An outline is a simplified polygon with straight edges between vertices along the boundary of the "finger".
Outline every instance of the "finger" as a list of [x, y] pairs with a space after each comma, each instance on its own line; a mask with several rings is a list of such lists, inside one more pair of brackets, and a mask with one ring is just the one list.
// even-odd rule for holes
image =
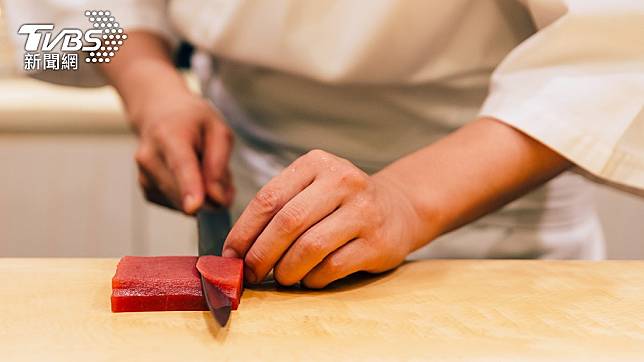
[[227, 188], [224, 183], [233, 142], [233, 137], [231, 131], [221, 121], [212, 121], [207, 123], [204, 133], [202, 157], [202, 165], [206, 190], [210, 198], [224, 205], [229, 205], [231, 202]]
[[313, 182], [316, 175], [315, 168], [297, 160], [270, 181], [256, 194], [233, 226], [224, 244], [223, 256], [244, 258], [251, 245], [277, 212], [292, 198]]
[[181, 206], [183, 211], [188, 214], [194, 214], [204, 201], [204, 195], [203, 184], [196, 152], [193, 146], [180, 137], [170, 137], [164, 140], [163, 147], [163, 159], [168, 170], [172, 176], [181, 201]]
[[149, 201], [157, 204], [161, 206], [167, 207], [172, 209], [176, 209], [172, 202], [158, 189], [150, 179], [143, 171], [139, 171], [139, 182], [142, 188], [145, 198]]
[[371, 259], [371, 250], [364, 239], [356, 239], [346, 244], [329, 255], [319, 264], [308, 273], [302, 280], [303, 284], [310, 288], [322, 288], [334, 281], [342, 278], [359, 271], [365, 270], [365, 267]]
[[234, 200], [235, 194], [235, 189], [232, 177], [232, 174], [229, 168], [227, 167], [225, 171], [224, 176], [222, 179], [222, 184], [224, 189], [225, 195], [225, 199], [228, 200], [228, 206], [232, 204]]
[[315, 181], [285, 204], [260, 234], [246, 254], [245, 259], [247, 280], [252, 283], [262, 281], [268, 273], [299, 235], [330, 214], [339, 207], [346, 194], [343, 189], [338, 189], [332, 179], [322, 179]]
[[161, 159], [160, 154], [151, 147], [145, 146], [141, 146], [135, 157], [140, 175], [139, 179], [145, 195], [148, 200], [159, 204], [163, 206], [167, 206], [179, 210], [180, 202], [172, 176]]
[[293, 285], [302, 279], [306, 275], [328, 255], [351, 240], [357, 237], [361, 227], [355, 220], [352, 210], [346, 207], [340, 207], [340, 208], [304, 232], [290, 247], [275, 266], [274, 275], [276, 281], [283, 285]]
[[148, 189], [153, 187], [153, 185], [152, 181], [141, 168], [139, 168], [138, 173], [138, 182], [142, 189]]

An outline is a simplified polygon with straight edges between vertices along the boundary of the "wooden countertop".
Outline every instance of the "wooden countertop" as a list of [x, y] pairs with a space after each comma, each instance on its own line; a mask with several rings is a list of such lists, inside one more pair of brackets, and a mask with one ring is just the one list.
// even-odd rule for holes
[[388, 274], [373, 278], [360, 278], [337, 285], [327, 291], [277, 290], [271, 286], [245, 290], [239, 310], [234, 312], [226, 329], [218, 329], [207, 312], [159, 312], [114, 314], [110, 312], [110, 283], [117, 259], [0, 259], [0, 351], [2, 360], [86, 360], [179, 361], [244, 360], [378, 360], [419, 358], [423, 360], [511, 360], [642, 360], [644, 356], [644, 262], [633, 261], [586, 262], [564, 261], [431, 261], [409, 263]]

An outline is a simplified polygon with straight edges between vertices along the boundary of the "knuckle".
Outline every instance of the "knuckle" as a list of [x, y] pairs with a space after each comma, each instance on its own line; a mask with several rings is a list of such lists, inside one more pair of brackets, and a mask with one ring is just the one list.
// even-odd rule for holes
[[298, 208], [293, 206], [290, 206], [283, 209], [276, 216], [274, 220], [275, 223], [280, 232], [285, 233], [289, 233], [298, 230], [302, 227], [304, 223], [304, 219], [301, 213]]
[[342, 168], [338, 175], [338, 180], [340, 184], [346, 186], [361, 189], [367, 186], [368, 182], [368, 177], [365, 173], [353, 166]]
[[247, 253], [244, 259], [245, 265], [257, 275], [257, 272], [261, 266], [265, 258], [264, 258], [263, 254], [254, 248], [251, 248]]
[[313, 149], [306, 153], [303, 157], [314, 160], [326, 160], [330, 159], [332, 155], [329, 153], [323, 150], [319, 149]]
[[152, 136], [154, 140], [155, 141], [162, 144], [166, 142], [171, 135], [172, 137], [172, 132], [171, 127], [167, 126], [167, 123], [160, 122], [153, 130], [152, 132]]
[[332, 273], [332, 274], [338, 271], [342, 268], [342, 264], [339, 260], [338, 258], [330, 257], [331, 258], [327, 258], [323, 263], [323, 266], [324, 270], [328, 273]]
[[279, 208], [279, 203], [280, 203], [278, 195], [272, 190], [262, 189], [256, 195], [253, 200], [254, 206], [258, 209], [259, 213], [265, 215], [270, 214], [274, 214]]
[[159, 126], [156, 126], [152, 134], [152, 139], [154, 143], [158, 145], [159, 148], [171, 149], [179, 145], [184, 146], [189, 145], [187, 146], [193, 145], [196, 134], [193, 126], [186, 124], [176, 124], [173, 122], [160, 122]]
[[[381, 220], [375, 220], [379, 215], [378, 208], [373, 208], [377, 201], [370, 195], [359, 194], [351, 199], [351, 206], [357, 214], [356, 216], [362, 216], [362, 219], [373, 220], [373, 222], [379, 221]], [[373, 224], [376, 225], [381, 225], [379, 224]]]
[[291, 274], [288, 270], [283, 267], [279, 265], [275, 267], [274, 272], [274, 279], [281, 285], [286, 286], [290, 286], [295, 284], [299, 280], [294, 280]]
[[381, 238], [378, 233], [374, 232], [367, 232], [362, 239], [362, 242], [365, 254], [367, 254], [377, 250], [378, 245], [382, 245]]
[[324, 251], [325, 242], [321, 236], [317, 234], [306, 234], [301, 237], [300, 243], [301, 253], [304, 255], [318, 255]]
[[341, 270], [342, 266], [337, 258], [327, 257], [323, 262], [316, 267], [316, 271], [306, 276], [302, 281], [305, 286], [312, 289], [319, 289], [325, 287], [336, 279], [336, 278], [332, 276], [337, 274], [337, 272]]
[[143, 147], [139, 147], [134, 156], [135, 162], [140, 166], [144, 168], [147, 168], [152, 162], [153, 157], [153, 153], [151, 149], [149, 147], [141, 146]]

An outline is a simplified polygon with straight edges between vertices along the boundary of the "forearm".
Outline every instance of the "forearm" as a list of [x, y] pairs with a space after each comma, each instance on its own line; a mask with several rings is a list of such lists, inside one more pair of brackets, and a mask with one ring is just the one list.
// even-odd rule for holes
[[520, 131], [493, 119], [479, 119], [437, 142], [393, 163], [375, 175], [398, 185], [412, 202], [421, 222], [420, 232], [414, 250], [434, 238], [469, 222], [500, 207], [564, 171], [570, 164], [565, 158]]
[[173, 93], [188, 91], [185, 81], [176, 70], [171, 59], [169, 46], [160, 36], [144, 31], [133, 31], [128, 34], [128, 39], [111, 62], [100, 65], [102, 71], [108, 80], [117, 90], [123, 100], [132, 121], [136, 123], [144, 105], [150, 101], [159, 100], [166, 98], [171, 98]]

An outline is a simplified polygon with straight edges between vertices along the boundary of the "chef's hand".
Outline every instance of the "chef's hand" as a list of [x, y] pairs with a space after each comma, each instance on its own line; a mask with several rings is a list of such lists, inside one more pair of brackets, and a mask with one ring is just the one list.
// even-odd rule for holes
[[306, 286], [312, 288], [322, 288], [333, 281], [358, 271], [381, 272], [394, 268], [401, 263], [412, 248], [412, 240], [417, 238], [419, 220], [414, 208], [397, 183], [377, 175], [369, 176], [348, 161], [323, 151], [314, 150], [298, 159], [261, 189], [242, 214], [232, 229], [225, 243], [223, 256], [244, 257], [246, 281], [258, 284], [274, 267], [274, 279], [282, 285], [292, 285], [300, 281]]
[[213, 107], [201, 97], [188, 93], [178, 92], [164, 99], [156, 98], [134, 116], [133, 123], [137, 129], [140, 141], [135, 157], [139, 170], [139, 181], [148, 200], [189, 213], [194, 213], [202, 204], [206, 196], [222, 205], [228, 205], [232, 202], [233, 190], [228, 164], [232, 143], [232, 134]]
[[498, 208], [567, 169], [571, 164], [568, 160], [529, 136], [495, 119], [480, 118], [434, 143], [395, 161], [372, 176], [367, 175], [347, 161], [322, 151], [313, 151], [297, 160], [267, 184], [250, 203], [234, 226], [226, 241], [223, 252], [225, 256], [245, 257], [247, 281], [260, 282], [273, 267], [277, 282], [288, 285], [301, 281], [308, 287], [319, 288], [356, 271], [381, 272], [397, 266], [408, 253], [421, 247], [437, 237]]
[[223, 205], [229, 205], [233, 197], [233, 190], [228, 169], [228, 162], [232, 140], [231, 132], [222, 121], [218, 112], [205, 100], [191, 91], [183, 78], [173, 65], [168, 44], [159, 35], [140, 30], [134, 30], [128, 33], [128, 39], [110, 63], [102, 63], [100, 67], [107, 79], [115, 86], [123, 100], [132, 125], [140, 137], [140, 143], [135, 157], [139, 170], [139, 180], [147, 199], [162, 205], [182, 210], [189, 214], [194, 213], [207, 197]]

